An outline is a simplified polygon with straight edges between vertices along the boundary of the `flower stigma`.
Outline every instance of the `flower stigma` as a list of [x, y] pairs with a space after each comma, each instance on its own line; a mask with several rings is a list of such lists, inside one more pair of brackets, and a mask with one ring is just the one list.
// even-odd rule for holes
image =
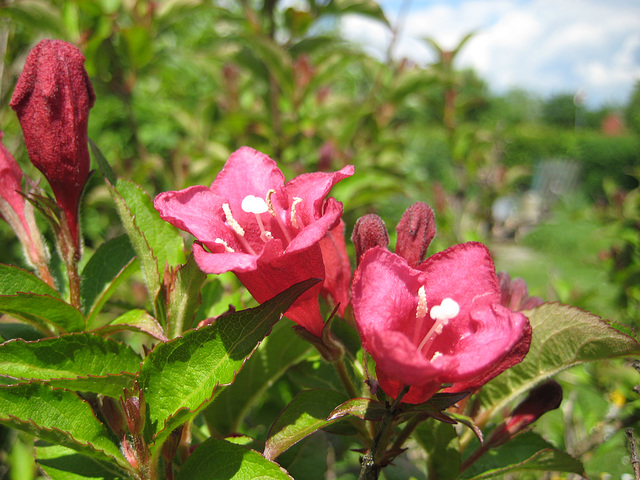
[[248, 195], [243, 200], [240, 207], [247, 213], [253, 213], [256, 218], [258, 224], [261, 232], [260, 239], [266, 243], [269, 240], [274, 238], [270, 231], [266, 230], [259, 214], [266, 213], [269, 209], [267, 202], [261, 198], [252, 195]]

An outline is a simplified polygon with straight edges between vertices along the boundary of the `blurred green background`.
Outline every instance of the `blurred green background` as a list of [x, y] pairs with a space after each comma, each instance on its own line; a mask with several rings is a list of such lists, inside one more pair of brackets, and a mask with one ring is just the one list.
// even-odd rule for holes
[[[31, 178], [42, 178], [28, 162], [19, 124], [8, 104], [28, 51], [42, 38], [58, 38], [74, 43], [82, 50], [98, 98], [90, 117], [89, 133], [119, 175], [141, 184], [151, 197], [162, 191], [211, 182], [231, 152], [245, 144], [276, 158], [288, 179], [303, 172], [335, 170], [353, 163], [357, 174], [337, 186], [332, 194], [344, 203], [348, 233], [359, 216], [375, 211], [386, 221], [391, 235], [405, 208], [415, 201], [427, 201], [436, 211], [438, 234], [431, 248], [432, 253], [459, 242], [479, 239], [490, 247], [498, 268], [525, 279], [532, 294], [583, 308], [632, 330], [640, 325], [640, 81], [626, 104], [592, 110], [574, 102], [574, 93], [560, 93], [545, 99], [518, 89], [496, 96], [474, 70], [457, 68], [456, 57], [475, 36], [466, 35], [453, 50], [446, 50], [433, 40], [424, 40], [438, 60], [424, 67], [394, 57], [378, 60], [341, 37], [337, 22], [346, 14], [366, 15], [393, 30], [378, 3], [366, 0], [309, 1], [283, 5], [276, 0], [206, 1], [76, 0], [68, 1], [0, 1], [0, 122], [5, 144]], [[540, 426], [548, 439], [581, 458], [595, 479], [604, 471], [620, 479], [626, 452], [621, 426], [638, 421], [640, 402], [632, 388], [639, 378], [623, 361], [570, 371], [562, 377], [567, 403]], [[90, 249], [123, 232], [100, 175], [92, 176], [81, 208], [86, 247]], [[0, 262], [24, 266], [20, 246], [7, 224], [0, 224]], [[21, 463], [20, 441], [2, 454], [15, 470]]]

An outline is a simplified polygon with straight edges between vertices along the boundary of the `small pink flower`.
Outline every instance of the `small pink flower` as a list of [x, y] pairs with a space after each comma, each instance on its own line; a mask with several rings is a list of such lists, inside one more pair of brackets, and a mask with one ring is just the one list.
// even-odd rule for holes
[[[233, 271], [257, 301], [261, 303], [296, 283], [309, 278], [327, 278], [320, 241], [330, 232], [339, 226], [343, 205], [332, 198], [324, 199], [334, 184], [353, 174], [353, 166], [347, 166], [338, 172], [304, 174], [286, 183], [275, 162], [267, 156], [248, 147], [244, 147], [232, 154], [210, 187], [200, 186], [158, 194], [154, 203], [162, 218], [173, 225], [194, 235], [198, 241], [193, 246], [195, 260], [204, 272], [217, 274]], [[288, 317], [315, 335], [320, 336], [324, 323], [319, 309], [318, 298], [322, 285], [318, 284], [301, 296], [287, 312]], [[343, 295], [333, 291], [332, 297], [340, 301]]]
[[458, 392], [476, 389], [506, 369], [520, 362], [528, 352], [531, 336], [531, 328], [527, 318], [500, 305], [501, 294], [493, 262], [486, 247], [480, 243], [472, 242], [452, 247], [428, 258], [413, 269], [405, 259], [380, 247], [374, 247], [364, 254], [354, 276], [352, 291], [352, 302], [356, 323], [364, 348], [376, 362], [376, 373], [382, 389], [395, 398], [406, 385], [412, 386], [402, 400], [409, 403], [420, 403], [426, 401], [444, 385], [450, 384], [446, 392]]
[[23, 71], [18, 80], [10, 105], [17, 115], [23, 130], [26, 145], [30, 160], [43, 174], [51, 186], [58, 204], [66, 216], [74, 243], [79, 246], [78, 207], [83, 189], [89, 174], [90, 162], [87, 140], [88, 113], [95, 101], [94, 91], [84, 68], [84, 56], [74, 45], [58, 40], [43, 40], [33, 48], [27, 57]]

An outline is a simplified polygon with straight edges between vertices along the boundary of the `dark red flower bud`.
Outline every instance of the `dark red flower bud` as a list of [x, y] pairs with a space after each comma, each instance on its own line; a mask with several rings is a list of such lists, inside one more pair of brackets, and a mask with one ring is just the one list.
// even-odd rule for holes
[[496, 446], [500, 445], [533, 423], [545, 413], [558, 408], [562, 402], [563, 394], [562, 388], [559, 383], [554, 380], [549, 380], [530, 391], [526, 398], [515, 408], [508, 419], [493, 432], [489, 441], [490, 446]]
[[368, 214], [359, 218], [355, 224], [351, 239], [354, 244], [356, 253], [357, 264], [359, 264], [361, 256], [368, 250], [376, 246], [380, 246], [386, 248], [389, 244], [389, 238], [387, 230], [383, 220], [378, 215], [372, 214]]
[[409, 265], [414, 268], [418, 265], [425, 259], [427, 249], [436, 234], [435, 220], [433, 211], [426, 203], [420, 202], [416, 202], [407, 209], [403, 215], [396, 228], [397, 236], [396, 248], [395, 253], [406, 259]]
[[122, 409], [116, 400], [107, 396], [105, 396], [100, 398], [100, 408], [105, 420], [113, 432], [121, 439], [126, 433], [125, 428], [125, 420]]
[[139, 435], [143, 432], [146, 412], [146, 405], [143, 392], [139, 388], [139, 387], [136, 381], [132, 390], [123, 389], [123, 395], [120, 399], [121, 405], [125, 414], [125, 419], [129, 430], [132, 435]]
[[23, 130], [27, 150], [31, 161], [43, 174], [50, 184], [58, 204], [66, 216], [75, 246], [79, 246], [78, 207], [80, 198], [89, 173], [90, 160], [87, 142], [88, 113], [95, 100], [95, 95], [84, 66], [84, 56], [74, 45], [58, 40], [42, 40], [29, 54], [11, 100], [10, 105], [17, 115]]

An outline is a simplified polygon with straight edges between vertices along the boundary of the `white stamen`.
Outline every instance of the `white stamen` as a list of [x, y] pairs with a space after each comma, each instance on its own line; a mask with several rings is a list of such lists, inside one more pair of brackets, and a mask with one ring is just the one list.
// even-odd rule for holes
[[432, 319], [436, 320], [440, 320], [447, 321], [455, 317], [459, 314], [460, 310], [459, 304], [450, 298], [444, 298], [440, 306], [434, 306], [431, 310], [430, 315]]
[[245, 233], [244, 229], [240, 225], [234, 218], [231, 211], [229, 203], [224, 203], [222, 206], [226, 219], [228, 225], [232, 228], [234, 232], [240, 236], [244, 237]]
[[271, 200], [271, 196], [276, 192], [275, 189], [269, 189], [266, 195], [266, 201], [267, 207], [269, 212], [272, 217], [276, 217], [276, 214]]
[[290, 213], [291, 218], [291, 222], [294, 227], [298, 228], [298, 223], [296, 217], [296, 207], [301, 201], [302, 203], [302, 198], [297, 197], [293, 197], [293, 201], [291, 205], [291, 215]]
[[424, 286], [421, 286], [418, 291], [418, 303], [416, 313], [416, 318], [421, 318], [426, 316], [428, 308], [426, 294]]
[[262, 198], [251, 195], [247, 195], [243, 200], [241, 204], [241, 208], [248, 213], [253, 213], [257, 215], [264, 213], [268, 211], [268, 206], [265, 200], [262, 199]]
[[224, 246], [226, 252], [229, 253], [235, 253], [235, 250], [228, 245], [224, 240], [220, 238], [216, 238], [214, 242], [218, 244], [220, 244]]

